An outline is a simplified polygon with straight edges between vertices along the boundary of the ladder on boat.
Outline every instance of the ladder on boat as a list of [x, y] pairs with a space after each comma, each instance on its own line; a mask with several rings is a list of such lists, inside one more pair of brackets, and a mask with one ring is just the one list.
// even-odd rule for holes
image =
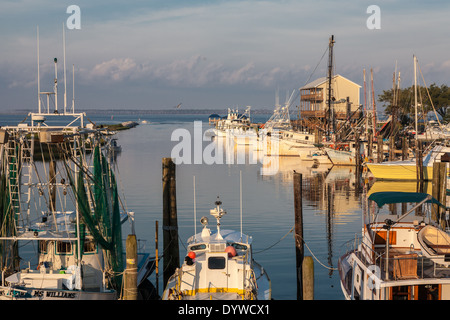
[[20, 198], [21, 212], [26, 212], [26, 218], [29, 222], [30, 217], [30, 213], [31, 191], [33, 184], [33, 168], [34, 164], [33, 160], [34, 154], [34, 134], [31, 134], [31, 139], [27, 139], [25, 135], [21, 135], [20, 140], [20, 149], [21, 169], [20, 167], [21, 174], [20, 179], [25, 181], [20, 189], [19, 198]]
[[7, 174], [7, 182], [8, 186], [9, 198], [11, 208], [16, 216], [20, 214], [20, 172], [19, 174], [20, 169], [19, 144], [16, 138], [16, 134], [14, 131], [10, 136], [6, 145], [5, 153], [7, 164], [6, 170]]
[[[34, 136], [32, 135], [31, 141], [27, 139], [25, 135], [20, 132], [11, 132], [11, 134], [5, 148], [7, 164], [8, 190], [10, 198], [10, 202], [11, 208], [16, 216], [16, 222], [20, 219], [29, 219], [30, 215], [30, 208], [33, 166]], [[25, 216], [21, 215], [22, 212], [27, 214]], [[17, 228], [21, 228], [18, 224]]]

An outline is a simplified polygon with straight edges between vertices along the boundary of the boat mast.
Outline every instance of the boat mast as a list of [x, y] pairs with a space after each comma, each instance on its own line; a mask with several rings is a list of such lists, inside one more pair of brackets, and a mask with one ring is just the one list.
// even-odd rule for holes
[[376, 111], [375, 96], [374, 92], [373, 77], [373, 70], [371, 67], [371, 87], [372, 95], [373, 113], [373, 134], [374, 138], [376, 134]]
[[243, 230], [242, 227], [242, 216], [243, 212], [242, 203], [242, 171], [240, 171], [240, 230], [241, 236], [240, 241], [242, 241]]
[[335, 41], [334, 40], [334, 35], [332, 35], [329, 40], [329, 51], [328, 72], [328, 95], [327, 99], [328, 109], [330, 119], [328, 125], [327, 125], [329, 133], [330, 131], [330, 126], [331, 124], [331, 129], [334, 133], [334, 108], [332, 108], [331, 104], [332, 96], [331, 91], [332, 93], [331, 85], [332, 79], [333, 57], [333, 46]]
[[417, 68], [417, 59], [415, 55], [413, 55], [414, 65], [414, 79], [415, 97], [415, 138], [417, 141], [418, 135], [418, 123], [417, 106], [418, 106], [417, 101], [417, 72], [416, 74]]
[[66, 113], [67, 103], [67, 99], [66, 74], [66, 51], [65, 32], [65, 26], [63, 21], [63, 58], [64, 76], [64, 114]]
[[40, 91], [40, 73], [39, 50], [39, 28], [37, 25], [37, 69], [38, 93], [38, 109], [39, 115], [41, 112], [41, 108]]
[[58, 113], [58, 103], [57, 86], [57, 58], [54, 58], [55, 73], [54, 86], [55, 102], [55, 113]]
[[[197, 221], [196, 214], [196, 183], [195, 176], [193, 176], [193, 180], [194, 198], [194, 235], [196, 235], [197, 233], [197, 229], [196, 225]], [[194, 236], [194, 242], [196, 242], [196, 237]]]
[[364, 107], [365, 121], [366, 133], [366, 137], [368, 137], [368, 122], [367, 105], [366, 88], [366, 71], [367, 70], [363, 69], [363, 73], [364, 89]]

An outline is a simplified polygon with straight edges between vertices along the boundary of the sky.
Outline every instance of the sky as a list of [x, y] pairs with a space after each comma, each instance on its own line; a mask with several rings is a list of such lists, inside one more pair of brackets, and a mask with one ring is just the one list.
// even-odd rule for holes
[[[409, 87], [414, 83], [413, 70], [413, 55], [417, 56], [420, 68], [420, 83], [449, 84], [450, 66], [450, 1], [387, 0], [383, 1], [348, 0], [335, 1], [329, 0], [304, 1], [298, 0], [162, 0], [110, 1], [1, 0], [0, 5], [0, 112], [22, 109], [37, 110], [37, 28], [39, 28], [39, 58], [41, 91], [51, 91], [53, 87], [54, 69], [53, 58], [58, 57], [58, 105], [63, 106], [63, 25], [65, 25], [66, 53], [67, 101], [72, 101], [72, 64], [75, 71], [75, 105], [78, 110], [101, 109], [170, 109], [182, 103], [181, 107], [187, 109], [219, 109], [252, 106], [252, 110], [273, 108], [278, 90], [281, 104], [293, 90], [297, 90], [308, 82], [327, 75], [327, 49], [330, 36], [334, 34], [334, 72], [363, 86], [363, 69], [367, 76], [373, 68], [375, 95], [392, 88], [393, 72], [401, 72], [401, 88]], [[66, 8], [76, 4], [80, 9], [78, 17]], [[380, 11], [367, 11], [371, 5], [376, 5]], [[80, 29], [68, 28], [78, 21]]]

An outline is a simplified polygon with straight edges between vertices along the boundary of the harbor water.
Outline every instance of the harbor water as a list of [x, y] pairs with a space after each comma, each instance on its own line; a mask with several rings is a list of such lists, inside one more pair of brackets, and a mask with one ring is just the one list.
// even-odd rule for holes
[[[203, 159], [195, 159], [194, 141], [201, 141], [202, 150], [215, 141], [203, 141], [203, 134], [199, 139], [194, 122], [200, 124], [203, 132], [210, 128], [207, 115], [115, 115], [113, 120], [108, 116], [87, 115], [95, 123], [118, 123], [126, 121], [140, 121], [140, 125], [128, 130], [120, 131], [115, 135], [123, 150], [116, 155], [118, 185], [128, 210], [135, 212], [136, 232], [139, 244], [153, 255], [155, 250], [155, 221], [159, 221], [159, 252], [162, 253], [162, 158], [171, 157], [174, 148], [180, 147], [181, 139], [175, 133], [190, 134], [191, 163], [178, 164], [176, 168], [176, 193], [181, 261], [185, 253], [187, 239], [202, 227], [199, 221], [202, 216], [209, 216], [209, 211], [219, 195], [227, 214], [221, 221], [221, 228], [240, 230], [240, 195], [242, 191], [242, 231], [253, 238], [253, 251], [255, 260], [262, 265], [270, 277], [272, 285], [272, 297], [276, 300], [297, 300], [295, 246], [293, 235], [294, 217], [293, 170], [303, 175], [303, 212], [305, 255], [313, 257], [315, 274], [314, 285], [314, 300], [344, 300], [339, 283], [338, 259], [346, 251], [346, 244], [361, 232], [363, 188], [357, 186], [353, 167], [333, 167], [329, 165], [313, 166], [311, 162], [303, 163], [296, 157], [280, 157], [276, 169], [271, 171], [265, 170], [263, 160], [254, 161], [247, 155], [237, 162], [240, 151], [249, 153], [248, 149], [240, 150], [234, 149], [234, 161], [209, 164]], [[14, 125], [23, 120], [24, 116], [0, 115], [0, 126]], [[254, 122], [264, 122], [269, 118], [259, 114]], [[160, 268], [159, 295], [163, 291], [162, 272]], [[194, 176], [195, 180], [196, 222], [194, 218]], [[150, 278], [154, 284], [156, 280], [154, 273]], [[240, 187], [240, 174], [242, 174], [242, 190]]]

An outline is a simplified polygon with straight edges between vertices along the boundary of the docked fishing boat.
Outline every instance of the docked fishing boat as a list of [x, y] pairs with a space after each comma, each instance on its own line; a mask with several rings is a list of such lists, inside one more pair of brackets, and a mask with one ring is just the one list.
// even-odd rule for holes
[[210, 210], [210, 214], [217, 220], [217, 230], [213, 231], [207, 227], [209, 221], [205, 216], [200, 219], [204, 227], [201, 232], [195, 234], [188, 240], [187, 255], [181, 267], [176, 270], [169, 280], [162, 296], [162, 300], [266, 300], [271, 299], [271, 285], [270, 280], [263, 267], [258, 264], [253, 258], [252, 247], [252, 238], [238, 231], [221, 229], [221, 219], [227, 213], [221, 207], [221, 201], [217, 200], [215, 204], [216, 208]]
[[341, 165], [339, 166], [348, 165], [352, 165], [352, 166], [356, 165], [355, 157], [355, 153], [351, 151], [345, 150], [341, 150], [330, 148], [325, 148], [325, 150], [329, 158], [334, 165]]
[[[449, 266], [450, 238], [447, 232], [441, 226], [445, 220], [437, 222], [432, 213], [435, 207], [444, 207], [435, 199], [426, 193], [404, 192], [378, 192], [370, 195], [368, 199], [375, 202], [378, 206], [378, 212], [365, 213], [361, 239], [351, 240], [352, 248], [339, 259], [339, 268], [341, 288], [346, 299], [351, 300], [450, 300], [450, 270]], [[392, 206], [397, 203], [407, 204], [414, 203], [409, 209], [401, 215], [393, 214], [382, 214], [379, 210], [388, 204]]]
[[[0, 265], [1, 271], [0, 300], [107, 300], [122, 298], [122, 275], [125, 269], [122, 233], [125, 221], [130, 221], [130, 234], [134, 234], [134, 213], [128, 210], [120, 199], [113, 167], [101, 150], [101, 144], [105, 139], [103, 130], [83, 125], [85, 113], [76, 113], [73, 103], [71, 110], [57, 110], [57, 59], [55, 58], [55, 75], [53, 92], [40, 92], [40, 85], [38, 80], [39, 97], [38, 104], [38, 113], [30, 113], [26, 119], [16, 126], [5, 126], [0, 131]], [[148, 255], [138, 253], [136, 264], [139, 282], [147, 277], [151, 259]], [[47, 108], [41, 108], [41, 95], [55, 95], [54, 110], [50, 110], [49, 99], [47, 99]], [[31, 123], [25, 122], [30, 117]]]
[[237, 134], [242, 134], [242, 132], [251, 129], [250, 124], [251, 124], [250, 115], [250, 111], [251, 107], [249, 105], [243, 114], [239, 114], [239, 110], [229, 109], [226, 118], [218, 120], [216, 123], [214, 131], [215, 136], [220, 137], [232, 137]]
[[320, 148], [313, 148], [315, 149], [310, 149], [307, 151], [299, 151], [299, 155], [302, 161], [313, 161], [314, 163], [323, 164], [330, 164], [332, 163], [326, 151], [325, 151]]
[[[378, 163], [368, 163], [366, 164], [368, 168], [372, 173], [376, 179], [395, 180], [417, 180], [417, 167], [416, 158], [407, 160], [389, 161]], [[450, 153], [450, 148], [440, 143], [430, 150], [423, 158], [423, 174], [424, 180], [432, 180], [433, 176], [433, 162], [441, 162], [441, 157], [449, 153]]]
[[271, 136], [271, 138], [278, 139], [279, 148], [278, 153], [279, 156], [299, 156], [302, 158], [309, 154], [313, 151], [318, 151], [318, 148], [314, 145], [315, 141], [315, 135], [307, 132], [303, 132], [291, 130], [284, 130], [280, 131], [278, 136]]
[[117, 138], [111, 138], [110, 140], [109, 138], [105, 148], [107, 153], [112, 154], [116, 154], [121, 152], [122, 151], [122, 147], [117, 142]]
[[[115, 178], [104, 155], [100, 151], [100, 136], [91, 134], [87, 135], [80, 133], [79, 128], [69, 127], [53, 128], [51, 133], [32, 126], [7, 127], [2, 134], [7, 137], [1, 142], [1, 208], [2, 226], [0, 233], [2, 278], [0, 290], [0, 299], [25, 300], [58, 299], [118, 299], [120, 295], [121, 275], [124, 269], [121, 232], [122, 224], [130, 217], [130, 212], [120, 212], [119, 200]], [[48, 153], [41, 161], [37, 160], [34, 151], [37, 145], [42, 149], [44, 144]], [[85, 151], [88, 144], [92, 148], [90, 157]], [[86, 144], [85, 138], [91, 141]], [[36, 256], [30, 252], [38, 252]]]

